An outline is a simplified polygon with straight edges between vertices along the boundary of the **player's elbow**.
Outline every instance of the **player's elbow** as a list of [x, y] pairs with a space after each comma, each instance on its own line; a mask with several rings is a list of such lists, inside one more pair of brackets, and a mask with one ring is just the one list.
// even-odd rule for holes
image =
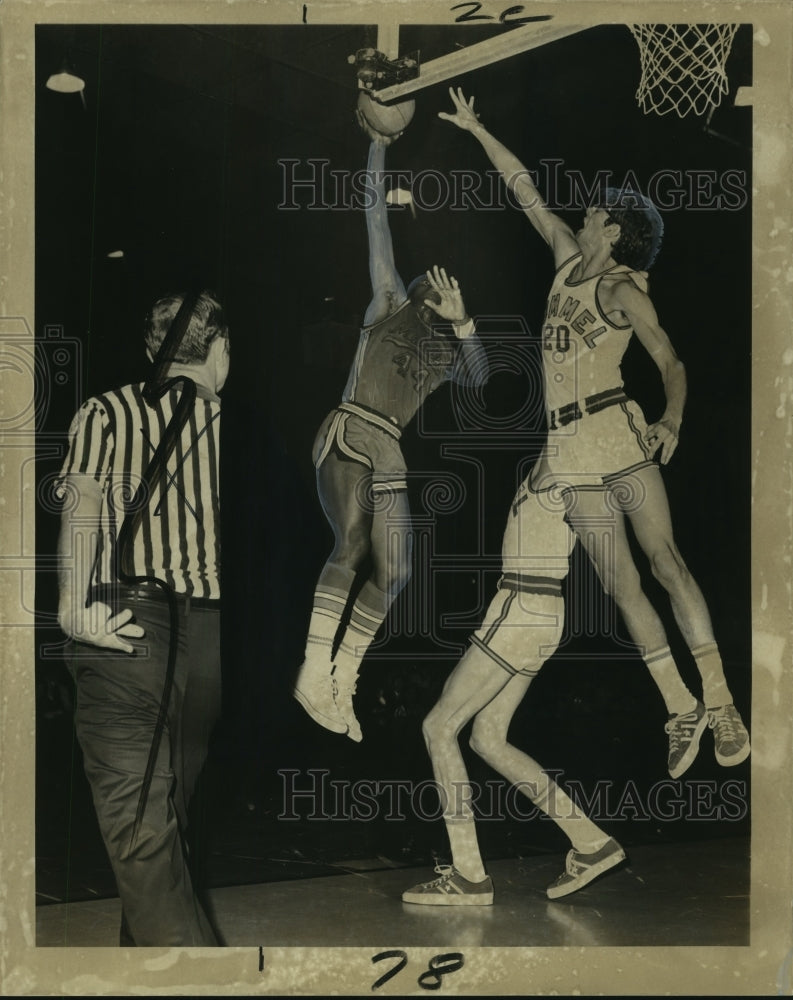
[[524, 168], [513, 173], [505, 178], [508, 189], [512, 192], [518, 205], [525, 211], [529, 212], [541, 205], [541, 199], [528, 171]]
[[674, 382], [684, 381], [686, 376], [686, 371], [683, 362], [673, 353], [664, 358], [660, 366], [663, 378], [665, 382], [675, 381]]
[[650, 353], [661, 375], [664, 384], [685, 384], [686, 372], [684, 364], [669, 344], [657, 347], [654, 351], [651, 347]]

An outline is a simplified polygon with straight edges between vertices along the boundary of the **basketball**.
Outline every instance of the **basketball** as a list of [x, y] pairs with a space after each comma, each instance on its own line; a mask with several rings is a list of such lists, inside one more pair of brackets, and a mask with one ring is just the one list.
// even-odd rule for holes
[[370, 126], [379, 133], [386, 136], [393, 136], [403, 131], [410, 122], [415, 111], [415, 100], [410, 100], [391, 105], [380, 104], [371, 97], [365, 90], [360, 90], [358, 100], [358, 108]]

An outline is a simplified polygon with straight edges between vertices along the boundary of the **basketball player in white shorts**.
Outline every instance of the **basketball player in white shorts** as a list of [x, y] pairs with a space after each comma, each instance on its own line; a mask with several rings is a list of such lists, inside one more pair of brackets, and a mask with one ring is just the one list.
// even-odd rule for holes
[[[570, 522], [595, 566], [606, 591], [613, 597], [667, 705], [670, 775], [678, 778], [693, 762], [705, 727], [713, 728], [716, 758], [721, 765], [738, 765], [750, 754], [749, 737], [728, 689], [706, 602], [675, 544], [667, 496], [656, 458], [666, 465], [677, 447], [686, 393], [686, 373], [659, 321], [647, 291], [647, 271], [660, 247], [664, 226], [654, 205], [638, 192], [607, 189], [600, 204], [589, 208], [577, 233], [547, 208], [524, 165], [485, 129], [474, 110], [474, 101], [449, 88], [455, 112], [439, 116], [476, 136], [534, 227], [553, 251], [557, 272], [549, 297], [542, 337], [549, 439], [532, 481], [534, 489], [564, 488]], [[669, 594], [676, 622], [698, 668], [704, 689], [701, 702], [682, 682], [660, 619], [644, 594], [625, 532], [626, 515], [656, 577]], [[620, 362], [633, 334], [650, 354], [662, 377], [666, 401], [663, 416], [648, 427], [638, 406], [624, 394]]]
[[520, 487], [511, 506], [502, 545], [502, 576], [481, 628], [470, 638], [472, 643], [445, 683], [442, 695], [425, 720], [423, 730], [442, 801], [453, 865], [436, 867], [438, 878], [407, 890], [401, 898], [408, 903], [450, 905], [485, 905], [493, 903], [493, 882], [484, 869], [477, 842], [468, 777], [458, 741], [460, 730], [474, 717], [470, 746], [491, 766], [556, 822], [571, 842], [564, 871], [546, 891], [550, 899], [568, 895], [621, 862], [626, 857], [620, 845], [583, 814], [534, 759], [506, 741], [510, 720], [542, 665], [556, 650], [562, 633], [564, 614], [562, 587], [575, 537], [565, 520], [565, 505], [557, 491], [533, 493], [527, 479]]

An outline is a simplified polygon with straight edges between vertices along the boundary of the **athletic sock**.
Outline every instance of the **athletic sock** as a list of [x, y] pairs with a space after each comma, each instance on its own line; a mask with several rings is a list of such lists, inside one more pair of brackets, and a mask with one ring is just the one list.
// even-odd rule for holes
[[452, 818], [444, 817], [446, 821], [446, 828], [449, 839], [453, 865], [464, 878], [472, 882], [480, 882], [487, 877], [482, 861], [479, 849], [475, 826], [475, 820], [473, 816], [467, 816], [463, 818]]
[[543, 771], [535, 781], [536, 793], [528, 795], [532, 802], [555, 822], [566, 835], [577, 852], [586, 854], [595, 852], [605, 845], [610, 838], [595, 823], [582, 813], [578, 807], [562, 789]]
[[686, 687], [681, 678], [669, 647], [665, 646], [645, 655], [644, 661], [664, 700], [669, 715], [687, 714], [695, 709], [697, 700]]
[[306, 660], [331, 663], [333, 646], [355, 577], [354, 571], [329, 562], [322, 571], [314, 593], [312, 613], [310, 619], [305, 654]]
[[703, 699], [707, 708], [714, 708], [733, 703], [733, 699], [726, 682], [721, 657], [716, 642], [711, 642], [698, 647], [691, 650], [702, 679], [703, 689]]
[[386, 616], [391, 602], [386, 592], [381, 590], [371, 581], [366, 581], [353, 605], [349, 623], [344, 633], [335, 658], [335, 663], [346, 672], [356, 673], [364, 656]]

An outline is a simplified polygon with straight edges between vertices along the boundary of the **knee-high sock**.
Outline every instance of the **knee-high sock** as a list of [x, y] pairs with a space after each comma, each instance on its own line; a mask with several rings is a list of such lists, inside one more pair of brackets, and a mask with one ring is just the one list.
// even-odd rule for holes
[[566, 835], [575, 849], [582, 853], [592, 853], [604, 845], [610, 837], [585, 815], [556, 782], [551, 779], [536, 760], [507, 742], [496, 751], [487, 754], [486, 759], [489, 764], [506, 778], [524, 795], [555, 822]]
[[463, 877], [473, 882], [483, 881], [486, 876], [479, 848], [475, 825], [475, 819], [471, 803], [471, 786], [467, 783], [453, 782], [453, 789], [439, 789], [440, 796], [449, 795], [449, 801], [443, 801], [443, 816], [449, 841], [453, 865]]
[[333, 563], [327, 563], [323, 569], [316, 586], [306, 644], [305, 657], [307, 661], [327, 664], [329, 672], [334, 643], [355, 577], [354, 571]]
[[714, 708], [733, 703], [733, 699], [726, 682], [721, 657], [716, 642], [704, 644], [691, 650], [702, 679], [704, 704], [709, 708]]
[[685, 714], [694, 710], [696, 706], [696, 699], [683, 683], [668, 645], [650, 652], [646, 653], [643, 659], [662, 695], [669, 714]]
[[472, 882], [478, 882], [484, 880], [487, 876], [480, 856], [474, 821], [472, 817], [470, 820], [447, 822], [446, 827], [449, 838], [454, 867], [459, 871], [462, 876]]
[[531, 782], [537, 791], [529, 796], [532, 802], [552, 819], [568, 837], [576, 851], [586, 854], [594, 852], [601, 848], [609, 839], [608, 835], [586, 816], [562, 789], [536, 764], [539, 775]]
[[379, 588], [369, 579], [364, 585], [354, 603], [348, 625], [345, 630], [335, 657], [335, 662], [341, 670], [355, 674], [359, 668], [364, 656], [386, 616], [392, 600], [387, 593]]

